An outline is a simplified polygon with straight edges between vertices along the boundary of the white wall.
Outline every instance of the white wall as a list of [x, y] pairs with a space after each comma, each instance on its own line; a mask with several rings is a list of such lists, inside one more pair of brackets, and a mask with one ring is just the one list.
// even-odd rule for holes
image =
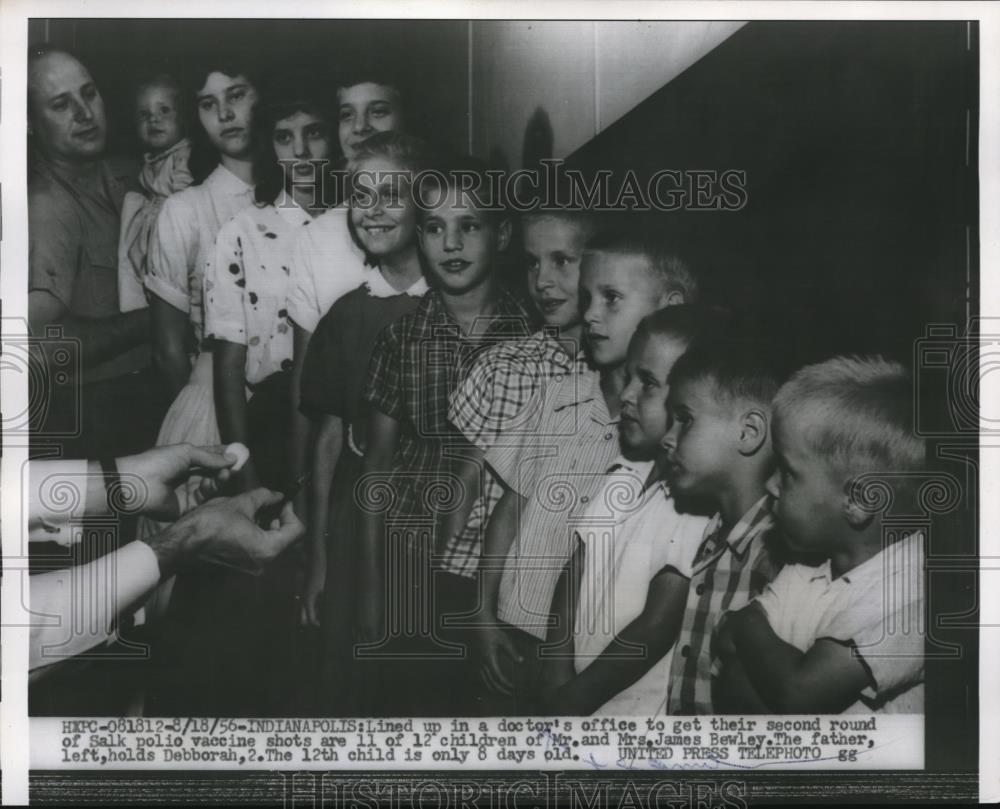
[[540, 109], [551, 124], [554, 157], [565, 157], [602, 131], [742, 27], [742, 22], [659, 21], [653, 22], [581, 21], [474, 21], [470, 23], [470, 150], [483, 158], [499, 151], [512, 169], [521, 166], [526, 128], [533, 115]]

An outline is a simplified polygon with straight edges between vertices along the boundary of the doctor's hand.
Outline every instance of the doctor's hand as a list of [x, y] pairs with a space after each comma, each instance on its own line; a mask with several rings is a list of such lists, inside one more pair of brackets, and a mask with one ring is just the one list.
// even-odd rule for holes
[[241, 445], [198, 447], [187, 444], [178, 444], [152, 449], [136, 455], [122, 457], [116, 462], [122, 482], [120, 498], [111, 498], [125, 512], [142, 514], [161, 521], [176, 520], [183, 512], [175, 489], [191, 476], [202, 476], [194, 506], [216, 495], [221, 487], [246, 461], [247, 452]]
[[286, 503], [279, 515], [265, 528], [257, 525], [256, 516], [264, 507], [282, 502], [282, 494], [261, 488], [234, 497], [214, 499], [191, 511], [158, 535], [144, 540], [156, 553], [162, 575], [168, 575], [185, 563], [210, 563], [232, 568], [254, 575], [261, 573], [267, 565], [304, 534], [305, 528], [294, 512], [291, 503]]

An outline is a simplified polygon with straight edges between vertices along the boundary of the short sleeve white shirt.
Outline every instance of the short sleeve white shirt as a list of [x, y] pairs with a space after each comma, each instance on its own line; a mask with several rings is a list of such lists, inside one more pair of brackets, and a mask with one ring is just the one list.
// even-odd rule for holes
[[[665, 485], [660, 481], [647, 489], [643, 488], [654, 462], [633, 463], [621, 457], [609, 472], [601, 489], [577, 525], [577, 535], [585, 546], [584, 567], [574, 625], [574, 664], [578, 673], [591, 664], [604, 650], [615, 636], [643, 612], [650, 582], [665, 567], [671, 567], [684, 577], [690, 577], [693, 561], [708, 521], [703, 517], [678, 513]], [[655, 715], [663, 710], [667, 694], [668, 676], [673, 653], [672, 648], [636, 682], [603, 705], [596, 713], [626, 715]]]
[[327, 211], [308, 224], [298, 236], [292, 250], [288, 300], [289, 317], [301, 328], [309, 332], [314, 332], [320, 320], [339, 298], [358, 287], [370, 277], [366, 270], [364, 253], [351, 238], [347, 219], [350, 210], [344, 205]]
[[144, 286], [152, 293], [189, 316], [199, 343], [203, 333], [203, 316], [202, 301], [205, 266], [213, 260], [215, 240], [222, 225], [252, 203], [253, 188], [220, 164], [200, 185], [191, 186], [167, 198], [164, 202], [153, 231]]
[[805, 653], [817, 640], [828, 639], [853, 646], [871, 675], [871, 684], [861, 692], [859, 700], [847, 709], [847, 713], [924, 713], [924, 647], [926, 632], [924, 613], [924, 551], [922, 534], [917, 533], [897, 541], [872, 558], [836, 579], [832, 578], [829, 560], [819, 567], [787, 565], [757, 599], [766, 614], [771, 628], [784, 641]]

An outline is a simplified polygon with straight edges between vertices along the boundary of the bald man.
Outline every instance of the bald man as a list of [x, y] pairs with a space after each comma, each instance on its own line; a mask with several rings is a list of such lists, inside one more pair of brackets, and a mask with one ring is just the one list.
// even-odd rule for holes
[[89, 71], [77, 58], [62, 50], [43, 46], [28, 53], [28, 107], [32, 162], [28, 188], [29, 214], [29, 328], [35, 337], [43, 338], [51, 379], [67, 365], [53, 362], [55, 348], [75, 340], [72, 354], [79, 354], [80, 368], [68, 382], [56, 387], [34, 375], [32, 381], [49, 389], [32, 391], [34, 402], [46, 396], [50, 402], [45, 423], [33, 424], [33, 447], [43, 443], [61, 445], [64, 455], [90, 457], [133, 454], [153, 444], [167, 401], [150, 367], [150, 326], [147, 311], [120, 314], [117, 287], [117, 258], [121, 208], [124, 192], [136, 173], [116, 172], [104, 158], [107, 129], [104, 101]]

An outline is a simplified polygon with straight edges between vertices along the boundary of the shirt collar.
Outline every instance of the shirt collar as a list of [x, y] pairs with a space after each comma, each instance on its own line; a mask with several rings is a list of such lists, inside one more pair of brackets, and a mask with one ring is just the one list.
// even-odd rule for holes
[[599, 372], [594, 371], [589, 372], [568, 378], [561, 383], [556, 390], [553, 405], [553, 409], [557, 411], [567, 407], [582, 404], [590, 401], [601, 394], [599, 385], [600, 379]]
[[412, 297], [421, 298], [428, 292], [429, 288], [426, 279], [422, 276], [408, 288], [401, 292], [391, 285], [377, 268], [367, 268], [364, 283], [369, 295], [376, 298], [387, 298], [405, 294]]
[[[823, 580], [829, 584], [832, 580], [831, 561], [827, 558], [824, 562], [814, 569], [813, 573], [809, 577], [809, 581]], [[850, 579], [846, 575], [841, 579], [850, 583]]]
[[294, 198], [283, 189], [273, 204], [279, 216], [293, 227], [300, 226], [306, 222], [313, 219], [306, 210], [300, 206]]
[[183, 138], [166, 150], [162, 152], [153, 153], [149, 152], [144, 153], [143, 158], [145, 163], [159, 163], [165, 160], [172, 155], [178, 152], [190, 148], [191, 143], [189, 138]]
[[553, 410], [557, 411], [573, 406], [578, 406], [593, 402], [597, 410], [590, 413], [590, 418], [599, 423], [607, 425], [619, 423], [619, 417], [612, 418], [609, 411], [600, 386], [600, 372], [588, 368], [580, 373], [569, 376], [557, 384], [553, 400]]
[[48, 176], [65, 186], [79, 187], [85, 189], [92, 189], [99, 194], [102, 189], [109, 189], [118, 183], [105, 159], [100, 159], [76, 165], [53, 163], [39, 153], [39, 157], [35, 170], [40, 173]]
[[[884, 581], [893, 576], [909, 565], [919, 565], [919, 569], [923, 569], [923, 534], [918, 531], [885, 547], [877, 554], [841, 576], [838, 580], [848, 585], [860, 584], [869, 579]], [[821, 578], [829, 584], [833, 581], [830, 559], [826, 559], [814, 572], [810, 577], [810, 582]]]
[[205, 185], [209, 185], [219, 193], [227, 193], [237, 196], [252, 193], [253, 187], [245, 182], [230, 171], [220, 162], [217, 166], [209, 175], [204, 182]]
[[651, 460], [647, 461], [634, 461], [627, 459], [624, 455], [620, 455], [605, 469], [607, 475], [619, 471], [623, 471], [642, 476], [644, 481], [648, 477], [654, 465], [655, 461]]
[[102, 172], [106, 170], [106, 164], [103, 158], [84, 162], [77, 164], [51, 162], [42, 150], [35, 151], [36, 159], [35, 170], [52, 175], [67, 182], [82, 179], [94, 178], [100, 176]]
[[421, 320], [425, 322], [429, 326], [453, 324], [457, 327], [450, 315], [445, 305], [440, 291], [432, 288], [427, 295], [422, 299], [417, 310]]
[[[772, 500], [770, 495], [765, 495], [745, 513], [724, 538], [718, 536], [708, 545], [703, 546], [699, 554], [699, 564], [704, 564], [706, 560], [714, 558], [721, 553], [725, 544], [739, 559], [744, 557], [756, 537], [773, 526], [773, 516], [771, 512]], [[717, 513], [709, 522], [703, 535], [708, 538], [721, 531], [722, 515]]]
[[666, 499], [670, 497], [669, 489], [662, 477], [647, 487], [645, 485], [653, 471], [655, 464], [655, 460], [641, 461], [632, 461], [620, 454], [617, 459], [607, 468], [606, 474], [610, 475], [619, 472], [625, 472], [638, 478], [642, 481], [645, 493], [661, 492]]
[[756, 537], [773, 526], [773, 516], [771, 510], [773, 502], [770, 495], [765, 495], [755, 503], [730, 531], [726, 538], [726, 542], [736, 555], [742, 557]]
[[585, 354], [581, 346], [573, 357], [568, 354], [559, 339], [559, 328], [552, 326], [545, 326], [534, 335], [548, 349], [551, 363], [564, 371], [579, 370], [584, 367], [588, 367]]
[[[505, 334], [527, 336], [525, 325], [530, 322], [529, 314], [510, 292], [502, 287], [497, 296], [493, 313], [487, 318], [481, 319], [490, 323], [485, 330], [480, 327], [471, 337], [495, 336]], [[446, 307], [441, 292], [432, 288], [422, 299], [418, 313], [430, 326], [439, 325], [450, 325], [458, 329], [458, 324]], [[519, 333], [514, 327], [519, 328]]]

